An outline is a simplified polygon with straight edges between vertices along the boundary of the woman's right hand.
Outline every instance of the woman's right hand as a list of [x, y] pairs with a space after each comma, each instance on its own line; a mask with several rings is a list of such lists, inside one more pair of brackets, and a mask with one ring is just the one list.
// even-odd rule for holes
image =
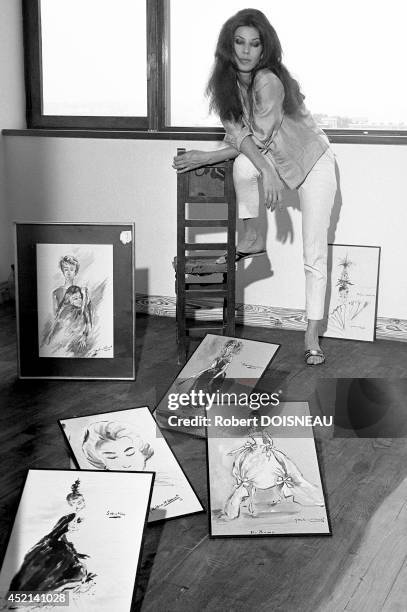
[[191, 150], [174, 157], [173, 164], [173, 168], [176, 169], [177, 173], [183, 173], [188, 171], [209, 164], [209, 152], [196, 150]]
[[280, 209], [282, 208], [282, 194], [284, 187], [284, 185], [274, 168], [268, 164], [261, 172], [261, 176], [265, 199], [265, 207], [271, 211], [273, 211], [278, 204]]

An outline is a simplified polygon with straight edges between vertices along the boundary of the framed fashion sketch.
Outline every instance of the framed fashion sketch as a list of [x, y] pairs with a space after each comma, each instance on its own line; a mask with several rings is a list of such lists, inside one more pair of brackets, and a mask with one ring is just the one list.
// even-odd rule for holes
[[82, 610], [89, 612], [130, 612], [142, 545], [143, 535], [155, 475], [150, 472], [107, 472], [37, 469], [28, 471], [0, 573], [0, 587], [3, 609], [20, 609], [19, 603], [25, 605], [21, 609]]
[[20, 378], [109, 379], [133, 380], [135, 375], [134, 366], [134, 335], [135, 327], [134, 288], [134, 224], [114, 224], [16, 223], [16, 292], [18, 348], [18, 373]]
[[[305, 423], [310, 414], [307, 402], [281, 402], [277, 409], [253, 413], [244, 433], [241, 427], [233, 426], [218, 428], [213, 415], [207, 433], [208, 506], [210, 537], [246, 537], [288, 535], [330, 535], [331, 532], [312, 428]], [[304, 423], [298, 427], [284, 425], [296, 421]], [[279, 425], [273, 426], [276, 418]]]
[[243, 395], [248, 396], [255, 387], [279, 349], [280, 345], [220, 335], [207, 334], [181, 371], [156, 408], [155, 417], [161, 427], [179, 430], [201, 437], [205, 437], [205, 429], [203, 425], [192, 426], [188, 425], [184, 427], [182, 419], [189, 417], [204, 417], [215, 403], [221, 403], [227, 394]]
[[328, 254], [328, 281], [327, 292], [328, 302], [326, 330], [323, 335], [329, 337], [369, 341], [373, 341], [375, 337], [377, 309], [377, 302], [380, 256], [380, 246], [365, 246], [330, 244]]
[[205, 511], [203, 507], [171, 449], [159, 429], [147, 406], [105, 413], [63, 419], [59, 422], [76, 465], [79, 469], [152, 471], [156, 474], [148, 522], [153, 522]]

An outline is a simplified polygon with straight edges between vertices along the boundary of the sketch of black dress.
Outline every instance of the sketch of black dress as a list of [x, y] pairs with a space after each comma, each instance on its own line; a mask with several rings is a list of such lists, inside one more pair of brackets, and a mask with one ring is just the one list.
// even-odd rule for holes
[[20, 568], [11, 581], [9, 591], [59, 591], [66, 590], [85, 591], [91, 588], [94, 583], [95, 575], [88, 571], [85, 559], [89, 559], [88, 555], [78, 552], [70, 539], [70, 533], [78, 530], [83, 522], [82, 510], [85, 504], [84, 499], [79, 490], [80, 481], [76, 479], [67, 498], [68, 503], [75, 511], [61, 517], [50, 532], [38, 541], [27, 553]]
[[256, 515], [255, 496], [257, 490], [266, 490], [269, 494], [269, 502], [270, 506], [286, 500], [299, 504], [313, 506], [324, 506], [324, 499], [320, 489], [306, 480], [297, 465], [282, 451], [276, 448], [271, 437], [265, 431], [262, 436], [262, 442], [258, 441], [253, 437], [242, 446], [228, 453], [236, 456], [233, 462], [232, 473], [234, 481], [232, 491], [225, 502], [221, 516], [225, 520], [237, 519], [240, 515], [242, 501], [249, 497], [248, 510], [251, 515]]
[[[243, 342], [236, 339], [229, 339], [221, 348], [219, 354], [215, 356], [207, 368], [201, 370], [194, 375], [187, 379], [180, 379], [175, 382], [177, 386], [181, 391], [183, 386], [187, 385], [189, 394], [194, 391], [197, 393], [201, 392], [212, 394], [218, 392], [226, 392], [229, 387], [227, 376], [227, 369], [236, 355], [239, 354], [243, 347]], [[231, 380], [229, 385], [233, 385], [233, 380]], [[183, 411], [181, 407], [179, 414]]]

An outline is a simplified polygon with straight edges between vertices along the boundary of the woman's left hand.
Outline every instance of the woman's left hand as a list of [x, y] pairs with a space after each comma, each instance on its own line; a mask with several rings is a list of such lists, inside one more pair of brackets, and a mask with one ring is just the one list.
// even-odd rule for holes
[[174, 157], [173, 168], [177, 170], [178, 173], [183, 173], [193, 169], [198, 168], [205, 165], [209, 163], [209, 153], [205, 151], [191, 150]]

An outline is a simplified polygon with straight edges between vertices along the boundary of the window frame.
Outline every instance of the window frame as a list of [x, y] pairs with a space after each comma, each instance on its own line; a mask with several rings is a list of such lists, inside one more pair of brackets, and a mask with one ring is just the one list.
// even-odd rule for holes
[[[147, 117], [43, 115], [42, 110], [41, 50], [40, 0], [22, 0], [23, 20], [25, 81], [26, 93], [26, 112], [27, 128], [31, 130], [41, 129], [56, 130], [83, 130], [115, 132], [116, 136], [121, 131], [135, 131], [156, 136], [160, 134], [180, 138], [197, 140], [201, 134], [205, 141], [212, 136], [217, 141], [224, 132], [222, 127], [209, 126], [195, 127], [169, 125], [171, 93], [169, 72], [170, 60], [170, 42], [169, 38], [170, 20], [170, 0], [146, 0], [147, 28]], [[331, 142], [367, 144], [407, 144], [407, 130], [331, 129], [324, 129]]]
[[161, 11], [161, 0], [146, 0], [147, 39], [146, 60], [147, 72], [146, 76], [147, 86], [147, 116], [118, 116], [54, 115], [44, 115], [42, 111], [41, 30], [40, 0], [22, 0], [24, 51], [24, 60], [26, 99], [26, 120], [28, 129], [46, 128], [59, 129], [137, 130], [157, 130], [158, 80], [157, 42], [159, 38], [158, 26], [161, 21], [158, 16]]

